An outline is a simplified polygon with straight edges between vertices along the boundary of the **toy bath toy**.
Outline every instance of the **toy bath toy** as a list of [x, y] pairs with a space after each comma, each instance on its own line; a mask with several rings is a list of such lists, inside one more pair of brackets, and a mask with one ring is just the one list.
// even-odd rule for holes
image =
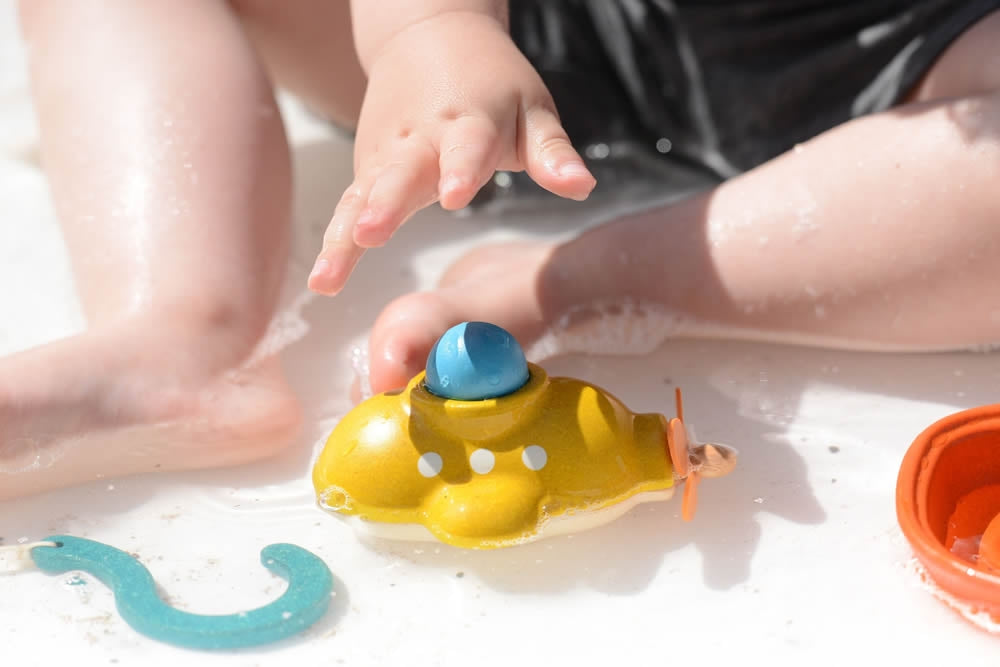
[[736, 465], [736, 451], [719, 445], [690, 446], [683, 418], [680, 391], [676, 392], [677, 417], [668, 420], [660, 414], [635, 414], [605, 390], [576, 379], [549, 377], [540, 366], [525, 362], [521, 348], [507, 332], [487, 323], [463, 323], [445, 333], [429, 356], [427, 370], [414, 377], [404, 389], [374, 396], [357, 406], [336, 425], [312, 471], [319, 506], [354, 522], [364, 533], [399, 539], [435, 539], [464, 548], [485, 549], [511, 546], [555, 534], [579, 531], [610, 521], [640, 502], [670, 499], [678, 482], [686, 481], [683, 504], [684, 519], [693, 518], [699, 478], [725, 475]]
[[988, 613], [995, 623], [1000, 623], [1000, 404], [966, 410], [946, 417], [931, 425], [917, 437], [904, 457], [897, 480], [896, 507], [900, 527], [932, 580], [940, 587], [971, 609]]
[[187, 648], [208, 649], [233, 649], [269, 643], [294, 635], [311, 626], [325, 614], [329, 605], [333, 584], [332, 575], [323, 561], [308, 551], [290, 544], [271, 544], [261, 551], [261, 562], [265, 567], [288, 580], [288, 589], [276, 601], [254, 610], [228, 615], [198, 615], [178, 610], [165, 603], [158, 595], [155, 582], [147, 569], [129, 554], [104, 544], [66, 535], [53, 535], [40, 542], [13, 548], [27, 554], [38, 568], [50, 574], [59, 574], [75, 570], [87, 571], [113, 590], [118, 611], [124, 620], [137, 631], [151, 638]]

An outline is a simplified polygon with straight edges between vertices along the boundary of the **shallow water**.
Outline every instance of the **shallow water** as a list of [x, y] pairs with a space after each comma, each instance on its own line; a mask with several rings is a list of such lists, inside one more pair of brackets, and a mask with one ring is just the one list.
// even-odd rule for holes
[[952, 595], [938, 586], [930, 576], [926, 569], [918, 560], [914, 558], [906, 564], [906, 571], [913, 579], [913, 584], [931, 595], [953, 610], [966, 621], [989, 634], [1000, 636], [1000, 620], [996, 619], [987, 612], [979, 608], [973, 603], [957, 599]]

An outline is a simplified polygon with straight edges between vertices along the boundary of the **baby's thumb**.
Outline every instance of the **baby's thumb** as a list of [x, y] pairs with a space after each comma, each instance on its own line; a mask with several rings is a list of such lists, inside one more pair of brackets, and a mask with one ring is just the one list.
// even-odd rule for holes
[[522, 162], [530, 176], [541, 186], [555, 194], [576, 200], [585, 200], [596, 185], [596, 181], [571, 143], [556, 113], [545, 106], [536, 106], [525, 110], [523, 120], [523, 132], [519, 133], [522, 145], [518, 147]]

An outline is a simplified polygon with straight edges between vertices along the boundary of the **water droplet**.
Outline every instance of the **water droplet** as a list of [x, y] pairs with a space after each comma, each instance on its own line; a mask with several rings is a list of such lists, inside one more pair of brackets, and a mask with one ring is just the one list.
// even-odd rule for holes
[[596, 159], [606, 159], [610, 154], [610, 147], [604, 143], [591, 144], [586, 148], [585, 153], [589, 158]]
[[672, 148], [672, 142], [664, 137], [657, 140], [656, 144], [656, 148], [658, 152], [663, 153], [669, 152]]
[[755, 497], [753, 500], [754, 503], [759, 504], [763, 504], [764, 500], [762, 497]]

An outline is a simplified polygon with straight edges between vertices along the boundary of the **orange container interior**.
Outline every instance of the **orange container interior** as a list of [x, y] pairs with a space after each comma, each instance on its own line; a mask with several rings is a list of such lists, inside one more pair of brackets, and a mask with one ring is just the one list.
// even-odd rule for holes
[[957, 597], [1000, 618], [1000, 404], [965, 411], [946, 418], [931, 426], [914, 441], [901, 466], [897, 489], [897, 514], [903, 532], [937, 584]]
[[940, 542], [951, 551], [956, 539], [970, 541], [985, 534], [990, 522], [1000, 514], [1000, 433], [980, 432], [967, 435], [938, 450], [938, 455], [926, 485], [926, 500], [924, 504], [927, 525]]

